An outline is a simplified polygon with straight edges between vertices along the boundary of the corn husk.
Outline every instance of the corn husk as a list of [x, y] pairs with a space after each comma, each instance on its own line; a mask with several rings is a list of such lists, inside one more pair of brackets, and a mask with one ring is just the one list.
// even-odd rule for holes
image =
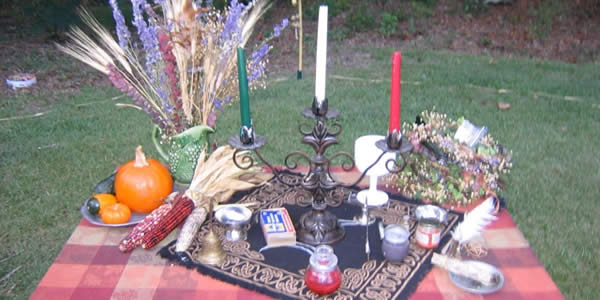
[[194, 237], [205, 219], [207, 215], [207, 211], [205, 207], [199, 206], [200, 207], [195, 207], [191, 214], [187, 218], [179, 234], [175, 250], [177, 252], [185, 251], [190, 246], [192, 242]]
[[[186, 190], [185, 195], [193, 200], [195, 204], [195, 208], [191, 215], [187, 218], [181, 231], [176, 244], [176, 251], [184, 251], [188, 248], [205, 220], [209, 210], [210, 200], [214, 205], [228, 201], [235, 192], [246, 190], [262, 185], [272, 178], [272, 174], [255, 169], [245, 170], [237, 168], [233, 161], [233, 154], [235, 150], [229, 146], [223, 146], [216, 149], [206, 160], [206, 153], [202, 152], [198, 161], [190, 187]], [[237, 155], [246, 154], [243, 152]]]
[[[221, 203], [227, 201], [236, 192], [250, 189], [264, 183], [270, 179], [272, 175], [257, 169], [245, 170], [237, 168], [232, 160], [234, 149], [229, 146], [222, 146], [217, 149], [205, 160], [206, 154], [203, 152], [198, 160], [195, 173], [189, 188], [185, 195], [195, 200], [197, 206], [203, 205], [208, 208], [208, 199], [214, 199], [215, 204]], [[246, 154], [242, 152], [238, 155]]]

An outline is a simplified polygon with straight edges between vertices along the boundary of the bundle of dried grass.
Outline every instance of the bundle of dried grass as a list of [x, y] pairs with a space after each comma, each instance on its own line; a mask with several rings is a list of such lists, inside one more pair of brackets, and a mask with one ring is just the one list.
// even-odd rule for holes
[[232, 159], [234, 150], [229, 146], [223, 146], [215, 150], [206, 160], [206, 153], [202, 153], [197, 165], [194, 177], [185, 195], [193, 200], [195, 204], [195, 208], [186, 220], [177, 240], [176, 249], [177, 252], [185, 251], [190, 245], [201, 225], [206, 220], [211, 200], [215, 206], [219, 203], [228, 201], [235, 192], [246, 190], [256, 187], [265, 183], [272, 178], [272, 174], [257, 169], [243, 170], [236, 167]]

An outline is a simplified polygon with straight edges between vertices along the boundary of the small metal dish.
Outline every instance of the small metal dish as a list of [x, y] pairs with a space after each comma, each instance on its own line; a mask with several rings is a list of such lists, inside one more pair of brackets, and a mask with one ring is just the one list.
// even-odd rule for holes
[[445, 223], [447, 218], [447, 211], [440, 207], [433, 205], [421, 205], [415, 209], [415, 216], [418, 221], [423, 220], [427, 220], [434, 221], [440, 223]]
[[471, 293], [478, 294], [489, 294], [495, 292], [499, 290], [503, 287], [504, 281], [504, 277], [500, 270], [492, 265], [480, 261], [470, 260], [469, 261], [465, 261], [465, 263], [476, 265], [479, 268], [487, 271], [492, 274], [494, 283], [491, 285], [485, 285], [479, 282], [455, 273], [449, 272], [449, 277], [452, 282], [458, 287], [462, 289]]
[[252, 215], [252, 211], [246, 207], [241, 205], [228, 205], [217, 209], [215, 213], [215, 217], [218, 222], [226, 226], [225, 237], [226, 241], [231, 241], [246, 240], [246, 233], [243, 227], [248, 224], [250, 220]]

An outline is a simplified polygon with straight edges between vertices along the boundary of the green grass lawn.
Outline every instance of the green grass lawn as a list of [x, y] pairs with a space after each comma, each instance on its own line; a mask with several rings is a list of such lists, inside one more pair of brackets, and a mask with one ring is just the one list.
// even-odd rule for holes
[[[406, 50], [403, 56], [402, 119], [411, 122], [420, 111], [433, 108], [454, 118], [463, 116], [479, 125], [487, 125], [491, 134], [507, 148], [513, 150], [514, 168], [509, 176], [505, 195], [510, 212], [542, 262], [568, 299], [593, 299], [600, 291], [598, 286], [600, 247], [598, 198], [600, 194], [600, 68], [596, 65], [575, 65], [533, 60], [480, 57], [442, 52]], [[78, 93], [64, 95], [60, 101], [41, 110], [52, 110], [40, 117], [0, 121], [0, 165], [2, 180], [0, 187], [0, 241], [0, 278], [18, 266], [22, 266], [2, 284], [3, 289], [15, 284], [11, 298], [28, 298], [81, 218], [78, 208], [90, 194], [92, 186], [120, 164], [133, 158], [134, 147], [140, 143], [151, 157], [158, 157], [150, 139], [151, 122], [142, 112], [113, 105], [126, 99], [110, 100], [120, 94], [116, 90], [87, 88]], [[354, 139], [365, 134], [384, 134], [387, 128], [389, 81], [391, 49], [356, 48], [367, 54], [359, 67], [330, 66], [327, 85], [329, 105], [342, 111], [340, 120], [344, 127], [340, 145], [330, 151], [342, 150], [351, 152]], [[304, 80], [296, 81], [294, 69], [283, 77], [272, 75], [267, 90], [256, 90], [251, 94], [252, 114], [257, 133], [269, 139], [262, 153], [279, 165], [287, 152], [307, 148], [299, 144], [298, 124], [304, 121], [299, 110], [310, 105], [314, 92], [314, 78], [308, 69]], [[0, 119], [30, 114], [30, 104], [41, 102], [37, 98], [22, 94], [0, 100]], [[239, 129], [239, 109], [233, 105], [219, 116], [215, 139], [220, 145]], [[497, 102], [510, 103], [508, 111], [497, 110]], [[336, 54], [334, 45], [330, 53]]]

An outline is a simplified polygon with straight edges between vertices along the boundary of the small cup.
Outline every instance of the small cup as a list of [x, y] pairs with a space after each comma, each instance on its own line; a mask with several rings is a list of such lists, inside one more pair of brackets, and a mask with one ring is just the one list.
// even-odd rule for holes
[[226, 225], [225, 240], [233, 242], [246, 239], [246, 233], [244, 229], [244, 226], [249, 223], [252, 214], [251, 210], [243, 206], [239, 205], [231, 205], [221, 208], [217, 209], [215, 213], [215, 218], [222, 224]]
[[397, 225], [388, 225], [384, 232], [384, 237], [382, 245], [382, 249], [384, 257], [389, 261], [394, 262], [401, 262], [408, 253], [409, 243], [409, 238], [410, 234], [403, 226]]

